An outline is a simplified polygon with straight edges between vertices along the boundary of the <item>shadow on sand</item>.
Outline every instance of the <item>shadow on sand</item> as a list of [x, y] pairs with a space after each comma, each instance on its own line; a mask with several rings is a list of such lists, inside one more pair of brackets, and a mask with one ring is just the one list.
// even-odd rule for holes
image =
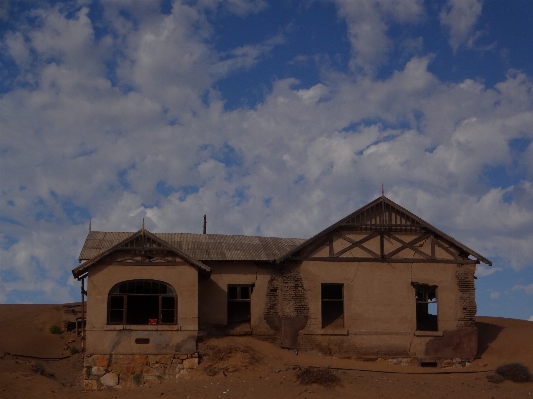
[[478, 356], [482, 356], [488, 348], [491, 343], [497, 338], [499, 334], [504, 328], [504, 327], [493, 324], [481, 322], [476, 322], [476, 326], [478, 330]]

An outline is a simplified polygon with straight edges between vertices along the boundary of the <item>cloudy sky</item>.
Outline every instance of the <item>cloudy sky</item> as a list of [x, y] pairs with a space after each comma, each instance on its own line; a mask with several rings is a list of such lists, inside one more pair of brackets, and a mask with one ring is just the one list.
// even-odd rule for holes
[[70, 277], [91, 221], [93, 230], [137, 231], [145, 217], [147, 228], [154, 232], [201, 232], [204, 213], [208, 215], [208, 232], [307, 238], [380, 195], [382, 182], [387, 196], [493, 261], [493, 267], [479, 266], [476, 280], [479, 314], [528, 319], [533, 316], [533, 32], [533, 2], [527, 0], [499, 1], [463, 0], [435, 1], [411, 0], [220, 0], [174, 1], [110, 0], [44, 1], [0, 0], [0, 303], [47, 303], [79, 300], [79, 284]]

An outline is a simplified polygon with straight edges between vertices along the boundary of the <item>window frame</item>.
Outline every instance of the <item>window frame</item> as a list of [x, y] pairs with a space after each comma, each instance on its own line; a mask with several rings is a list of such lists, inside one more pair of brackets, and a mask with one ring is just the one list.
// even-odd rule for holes
[[[344, 299], [344, 283], [321, 283], [320, 299], [321, 309], [321, 321], [321, 329], [326, 330], [331, 330], [344, 329], [345, 324]], [[325, 320], [324, 315], [325, 308], [324, 303], [332, 304], [336, 303], [340, 303], [342, 307], [342, 313], [341, 311], [342, 319], [342, 326], [333, 325], [337, 319], [335, 319], [327, 324], [325, 324]], [[324, 288], [328, 286], [333, 286], [340, 287], [341, 291], [341, 298], [324, 298]]]
[[[255, 284], [227, 284], [227, 291], [226, 295], [227, 299], [226, 304], [227, 308], [226, 323], [228, 325], [238, 323], [251, 323], [251, 300]], [[249, 308], [249, 320], [239, 322], [231, 321], [230, 323], [230, 309], [232, 304], [243, 303], [247, 303]], [[230, 291], [232, 288], [236, 288], [237, 298], [230, 298]], [[243, 287], [248, 289], [248, 293], [247, 297], [243, 298], [242, 295], [242, 291]]]
[[[178, 325], [177, 311], [178, 305], [178, 299], [175, 289], [169, 284], [160, 280], [146, 279], [134, 279], [122, 281], [114, 285], [110, 290], [108, 294], [107, 311], [107, 325], [127, 325], [146, 326], [154, 324], [146, 323], [133, 323], [128, 318], [128, 297], [132, 296], [139, 297], [157, 297], [158, 306], [157, 313], [157, 321], [156, 325]], [[163, 311], [168, 311], [173, 309], [173, 322], [164, 322]], [[122, 311], [122, 321], [112, 321], [111, 315], [113, 311]], [[163, 298], [172, 298], [174, 307], [163, 308]], [[152, 292], [147, 293], [142, 293], [134, 292], [141, 286], [141, 290], [145, 290], [145, 283], [150, 283], [150, 289]], [[114, 308], [112, 303], [115, 298], [122, 298], [122, 308]], [[155, 289], [154, 283], [158, 283], [157, 292], [153, 292]], [[161, 285], [165, 287], [163, 292]]]
[[[415, 304], [415, 331], [420, 332], [439, 331], [439, 321], [438, 286], [418, 283], [413, 283]], [[429, 312], [429, 304], [436, 304], [436, 314], [434, 315]], [[417, 296], [417, 290], [421, 291], [422, 301]], [[426, 305], [423, 315], [421, 310], [422, 306], [420, 305]], [[421, 328], [424, 324], [430, 326], [426, 328]], [[425, 316], [426, 320], [422, 320], [422, 316]]]

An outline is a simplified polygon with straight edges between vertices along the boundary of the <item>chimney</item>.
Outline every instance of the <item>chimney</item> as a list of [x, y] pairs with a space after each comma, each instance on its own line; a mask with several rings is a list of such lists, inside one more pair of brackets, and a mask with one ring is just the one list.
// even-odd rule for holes
[[204, 215], [203, 230], [203, 234], [206, 234], [206, 225], [207, 227], [206, 215]]

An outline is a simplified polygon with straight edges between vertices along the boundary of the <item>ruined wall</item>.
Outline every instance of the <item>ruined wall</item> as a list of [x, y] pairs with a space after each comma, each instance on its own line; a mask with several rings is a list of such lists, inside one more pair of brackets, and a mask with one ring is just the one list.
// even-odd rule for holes
[[475, 285], [474, 278], [475, 270], [475, 265], [461, 265], [457, 268], [456, 275], [456, 281], [460, 294], [460, 301], [462, 313], [458, 319], [457, 328], [464, 328], [475, 327], [475, 316], [477, 312], [477, 307], [475, 297]]
[[[104, 262], [89, 269], [87, 288], [86, 354], [161, 354], [165, 353], [172, 354], [178, 353], [191, 354], [196, 352], [196, 338], [198, 327], [198, 271], [193, 267], [183, 262], [175, 265], [122, 265], [109, 262]], [[107, 313], [108, 293], [113, 286], [120, 282], [135, 279], [149, 279], [162, 281], [171, 285], [175, 290], [177, 297], [177, 325], [107, 325]]]
[[[378, 355], [416, 357], [448, 357], [473, 358], [477, 347], [477, 332], [473, 329], [464, 330], [461, 321], [465, 316], [464, 303], [468, 304], [467, 310], [471, 312], [476, 303], [473, 294], [473, 267], [454, 264], [410, 263], [372, 263], [304, 261], [298, 269], [292, 268], [300, 275], [299, 280], [304, 285], [299, 298], [308, 301], [298, 307], [308, 311], [306, 326], [298, 331], [297, 347], [309, 350], [319, 350], [324, 353], [357, 356]], [[416, 304], [412, 282], [437, 286], [438, 318], [439, 331], [416, 331]], [[321, 283], [340, 283], [344, 285], [344, 323], [342, 328], [323, 329], [321, 321]], [[461, 276], [463, 285], [459, 284], [457, 276]], [[472, 315], [467, 313], [472, 321]]]
[[89, 355], [84, 358], [83, 381], [84, 390], [93, 390], [111, 388], [129, 387], [142, 385], [147, 382], [153, 382], [178, 378], [192, 369], [196, 368], [198, 364], [198, 355], [196, 353], [187, 355], [186, 354], [174, 355], [115, 355], [111, 354], [101, 355]]
[[[286, 263], [282, 265], [255, 264], [250, 262], [214, 262], [209, 265], [213, 271], [210, 279], [199, 282], [200, 322], [207, 331], [218, 324], [220, 333], [226, 333], [225, 327], [227, 320], [227, 284], [254, 284], [251, 302], [251, 320], [249, 333], [287, 348], [293, 348], [347, 356], [391, 356], [429, 358], [471, 358], [472, 348], [477, 345], [477, 334], [475, 330], [464, 330], [469, 325], [462, 325], [462, 319], [468, 317], [473, 321], [471, 313], [475, 306], [473, 287], [473, 277], [474, 267], [454, 264], [357, 262], [304, 261], [303, 263]], [[416, 302], [412, 282], [437, 286], [439, 331], [416, 331]], [[321, 283], [341, 283], [344, 287], [344, 322], [341, 328], [323, 329], [321, 317]]]
[[299, 332], [306, 327], [309, 319], [309, 303], [303, 277], [300, 269], [301, 265], [297, 264], [286, 264], [281, 269], [281, 305], [280, 309], [281, 323], [281, 330], [280, 345], [285, 348], [299, 348], [298, 342]]

